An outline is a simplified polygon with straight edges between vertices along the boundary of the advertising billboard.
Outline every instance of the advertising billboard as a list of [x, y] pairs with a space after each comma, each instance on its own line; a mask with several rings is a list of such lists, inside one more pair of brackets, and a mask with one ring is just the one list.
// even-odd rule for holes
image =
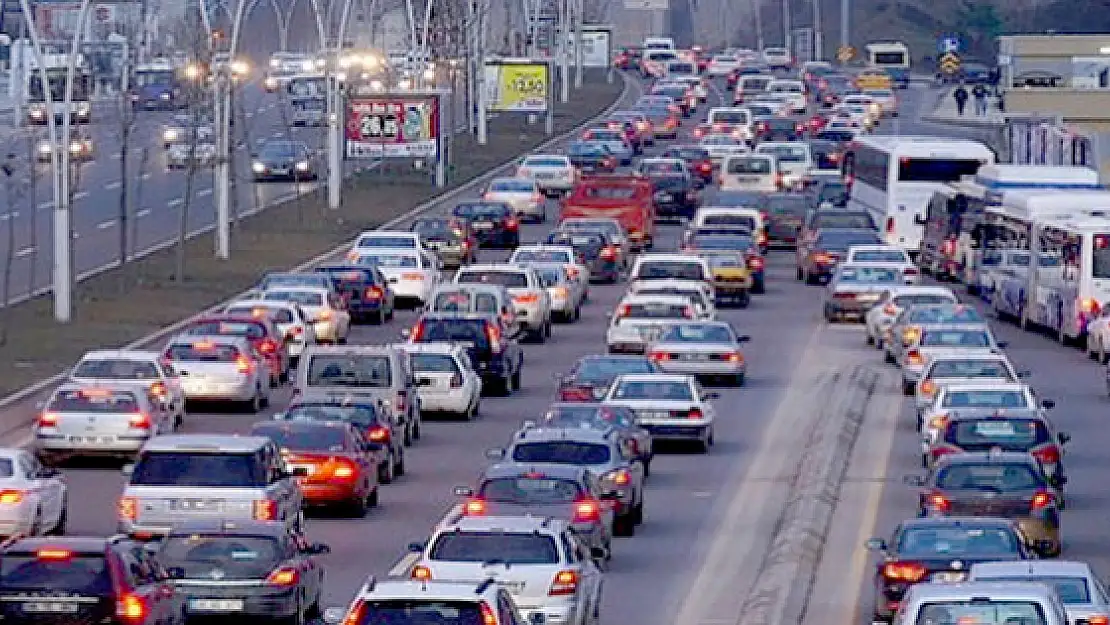
[[[612, 62], [611, 43], [611, 30], [607, 27], [603, 29], [586, 25], [581, 35], [583, 52], [582, 62], [584, 67], [593, 68], [608, 68]], [[568, 38], [568, 51], [570, 62], [575, 62], [575, 36], [571, 32]]]
[[346, 108], [345, 129], [346, 154], [348, 158], [437, 158], [440, 117], [438, 96], [432, 95], [406, 94], [402, 95], [352, 95], [348, 97]]
[[548, 64], [544, 62], [528, 61], [517, 62], [487, 61], [485, 67], [485, 76], [487, 104], [488, 111], [501, 112], [538, 113], [547, 111], [551, 86], [551, 78]]

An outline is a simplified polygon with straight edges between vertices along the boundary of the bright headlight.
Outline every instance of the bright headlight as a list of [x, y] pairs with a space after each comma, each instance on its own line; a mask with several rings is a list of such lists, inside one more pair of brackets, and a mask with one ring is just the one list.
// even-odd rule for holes
[[79, 153], [83, 151], [83, 147], [82, 143], [74, 141], [76, 142], [71, 142], [69, 146], [71, 153]]
[[280, 60], [276, 59], [271, 59], [269, 63], [270, 67], [274, 69], [278, 69], [279, 68], [281, 64]]
[[252, 165], [252, 169], [254, 173], [263, 173], [266, 169], [264, 164], [260, 162], [254, 162]]
[[168, 142], [176, 141], [179, 135], [178, 131], [173, 129], [169, 129], [164, 131], [163, 135], [163, 139]]
[[41, 143], [38, 148], [39, 153], [50, 153], [52, 150], [50, 143]]
[[306, 161], [300, 161], [295, 164], [295, 168], [299, 171], [309, 171], [309, 163]]
[[82, 115], [89, 113], [90, 109], [89, 105], [82, 103], [77, 108], [78, 113]]

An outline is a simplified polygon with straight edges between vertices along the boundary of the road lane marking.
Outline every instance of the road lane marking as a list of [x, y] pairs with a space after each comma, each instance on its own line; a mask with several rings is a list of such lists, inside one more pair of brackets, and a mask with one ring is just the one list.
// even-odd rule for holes
[[30, 255], [36, 251], [36, 247], [32, 246], [28, 246], [20, 250], [16, 253], [16, 257], [20, 257], [21, 258]]
[[140, 218], [148, 215], [151, 214], [151, 209], [140, 209], [142, 210], [137, 211], [136, 216]]
[[106, 184], [104, 188], [107, 190], [112, 190], [116, 189], [121, 188], [122, 185], [120, 181], [117, 181]]
[[171, 207], [176, 207], [181, 205], [185, 202], [183, 198], [177, 198], [167, 202], [167, 206]]
[[37, 209], [40, 210], [47, 210], [53, 207], [54, 203], [51, 201], [46, 201], [48, 202], [43, 202], [38, 205]]
[[110, 228], [114, 226], [117, 221], [113, 219], [111, 220], [107, 220], [102, 222], [97, 225], [97, 229], [104, 230]]
[[76, 193], [73, 196], [75, 200], [77, 200], [84, 199], [90, 195], [88, 191], [80, 191]]
[[197, 192], [197, 197], [205, 197], [209, 196], [213, 194], [213, 188], [207, 188], [206, 189], [202, 189]]

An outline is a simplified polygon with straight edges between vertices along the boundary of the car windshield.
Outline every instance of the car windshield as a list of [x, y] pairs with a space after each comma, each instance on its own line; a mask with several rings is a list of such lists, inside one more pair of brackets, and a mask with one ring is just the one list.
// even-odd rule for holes
[[126, 391], [99, 389], [61, 390], [57, 392], [47, 406], [47, 410], [53, 412], [108, 413], [136, 413], [142, 410], [134, 392]]
[[500, 179], [490, 183], [488, 191], [495, 193], [531, 193], [536, 190], [535, 183], [529, 180], [521, 179]]
[[390, 360], [386, 355], [360, 355], [332, 354], [320, 353], [309, 355], [307, 366], [307, 385], [312, 386], [341, 386], [350, 387], [389, 388], [392, 383]]
[[1044, 444], [1050, 440], [1049, 433], [1045, 423], [1039, 419], [989, 418], [972, 420], [959, 420], [949, 425], [946, 439], [964, 449], [981, 449], [985, 447], [998, 447], [1008, 451], [1024, 451], [1035, 445]]
[[694, 399], [690, 386], [686, 382], [670, 381], [624, 381], [616, 388], [613, 398], [619, 400], [645, 400], [668, 401], [690, 401]]
[[460, 204], [454, 207], [453, 213], [461, 217], [474, 218], [499, 218], [511, 215], [511, 208], [506, 205], [491, 203], [469, 203], [467, 204]]
[[[959, 378], [994, 378], [1011, 379], [1011, 375], [1009, 369], [1001, 359], [944, 359], [934, 361], [926, 377], [930, 379]], [[1019, 391], [998, 391], [1000, 393], [1017, 392]], [[987, 391], [975, 391], [975, 393], [982, 393]]]
[[[0, 590], [23, 590], [46, 594], [55, 591], [93, 597], [111, 596], [113, 589], [112, 578], [108, 571], [108, 564], [103, 554], [88, 554], [76, 553], [68, 557], [41, 557], [35, 553], [7, 552], [0, 561]], [[81, 622], [75, 617], [74, 621], [60, 619], [54, 622]], [[45, 621], [41, 616], [36, 620]]]
[[846, 266], [840, 268], [837, 275], [837, 282], [851, 284], [869, 284], [892, 283], [901, 281], [902, 277], [900, 271], [895, 269], [883, 267], [872, 267]]
[[265, 326], [261, 323], [249, 321], [237, 321], [203, 320], [194, 323], [183, 332], [188, 335], [211, 336], [222, 335], [246, 337], [252, 339], [264, 339], [267, 334]]
[[267, 437], [274, 441], [280, 448], [293, 451], [334, 452], [343, 452], [346, 448], [346, 432], [342, 428], [302, 424], [298, 426], [290, 424], [275, 423], [260, 424], [251, 429], [251, 435]]
[[851, 260], [857, 262], [869, 262], [904, 263], [908, 262], [904, 252], [897, 250], [859, 250], [852, 253]]
[[761, 175], [768, 175], [774, 172], [774, 162], [771, 158], [748, 157], [732, 157], [727, 160], [726, 168], [728, 174]]
[[981, 323], [985, 320], [975, 308], [958, 305], [941, 307], [917, 307], [910, 309], [907, 320], [911, 323], [927, 324], [932, 323]]
[[465, 562], [479, 563], [496, 562], [506, 565], [535, 565], [559, 563], [559, 554], [554, 536], [537, 533], [467, 532], [450, 531], [440, 533], [430, 549], [429, 558], [434, 561]]
[[260, 158], [273, 158], [277, 159], [286, 158], [292, 158], [302, 154], [304, 150], [300, 144], [289, 142], [272, 142], [266, 144], [259, 153]]
[[754, 239], [749, 235], [729, 234], [731, 235], [698, 235], [691, 238], [689, 243], [694, 248], [698, 250], [735, 250], [744, 251], [749, 250], [755, 247]]
[[705, 257], [713, 269], [735, 269], [746, 268], [747, 264], [745, 258], [739, 254], [723, 254], [715, 253], [706, 255]]
[[965, 559], [970, 558], [987, 559], [993, 556], [1003, 556], [1020, 557], [1021, 551], [1020, 545], [1013, 531], [1006, 527], [942, 526], [931, 526], [904, 528], [901, 533], [895, 546], [895, 550], [900, 558], [913, 559]]
[[664, 279], [687, 280], [702, 280], [706, 278], [701, 264], [694, 262], [672, 261], [645, 261], [640, 264], [635, 279]]
[[529, 157], [524, 160], [522, 164], [525, 167], [556, 168], [563, 168], [567, 167], [567, 163], [563, 158], [553, 157]]
[[514, 262], [519, 263], [569, 263], [574, 262], [573, 253], [566, 250], [538, 249], [518, 248], [514, 253], [512, 257]]
[[485, 500], [492, 502], [524, 504], [544, 504], [571, 503], [578, 499], [581, 489], [577, 483], [570, 480], [535, 475], [490, 479], [485, 481], [477, 494]]
[[653, 373], [657, 371], [657, 367], [647, 358], [631, 357], [610, 358], [600, 357], [584, 359], [575, 370], [575, 378], [582, 381], [607, 382], [622, 374]]
[[1019, 576], [1004, 576], [976, 575], [973, 581], [982, 582], [1039, 582], [1054, 588], [1060, 599], [1066, 605], [1083, 605], [1092, 603], [1090, 587], [1085, 577], [1055, 576], [1023, 574]]
[[815, 249], [834, 250], [841, 250], [845, 251], [850, 247], [854, 245], [881, 243], [878, 235], [870, 232], [866, 233], [826, 231], [820, 234], [815, 244]]
[[295, 319], [292, 311], [283, 307], [260, 306], [242, 307], [230, 307], [225, 310], [226, 314], [235, 315], [266, 317], [278, 324], [287, 323], [292, 323]]
[[489, 284], [511, 288], [528, 288], [527, 274], [521, 271], [475, 270], [468, 270], [457, 273], [456, 282], [462, 284]]
[[757, 149], [759, 153], [769, 154], [774, 155], [779, 163], [801, 163], [808, 160], [809, 153], [806, 144], [792, 145], [768, 145], [764, 144]]
[[279, 274], [269, 274], [265, 276], [259, 285], [260, 290], [278, 289], [285, 287], [326, 287], [325, 279], [318, 274], [312, 273], [281, 273]]
[[395, 269], [420, 268], [420, 262], [418, 257], [414, 255], [398, 254], [359, 254], [357, 258], [358, 263], [363, 265], [374, 266], [384, 269]]
[[710, 343], [733, 344], [735, 340], [731, 329], [725, 326], [709, 324], [676, 324], [665, 329], [660, 337], [658, 342], [699, 343]]
[[962, 462], [957, 464], [939, 469], [935, 477], [936, 487], [945, 490], [975, 490], [1002, 493], [1037, 489], [1045, 486], [1044, 479], [1028, 464], [989, 462], [978, 463]]
[[1034, 601], [1008, 601], [992, 600], [984, 601], [974, 599], [967, 601], [952, 601], [930, 602], [923, 604], [918, 613], [915, 625], [956, 625], [960, 624], [989, 625], [1048, 625], [1040, 604]]
[[898, 295], [893, 298], [893, 304], [900, 308], [907, 308], [913, 306], [936, 304], [956, 303], [953, 297], [945, 295], [934, 295], [916, 294], [914, 295]]
[[609, 447], [605, 445], [575, 441], [562, 440], [531, 443], [521, 443], [513, 446], [511, 454], [512, 461], [522, 463], [539, 463], [585, 465], [598, 465], [610, 462], [611, 456]]
[[412, 230], [425, 236], [425, 238], [432, 236], [442, 237], [446, 236], [457, 237], [462, 236], [463, 232], [461, 229], [457, 228], [455, 223], [449, 219], [421, 219], [413, 224]]
[[324, 306], [324, 297], [323, 293], [314, 291], [290, 291], [268, 291], [262, 294], [263, 300], [291, 302], [304, 306]]
[[183, 568], [185, 579], [253, 580], [266, 578], [284, 559], [283, 548], [274, 537], [190, 533], [183, 535], [174, 534], [168, 537], [159, 551], [159, 556], [164, 566]]
[[[874, 229], [874, 224], [869, 214], [844, 211], [828, 210], [823, 210], [814, 217], [811, 227], [817, 229], [839, 230], [848, 229], [858, 229], [869, 230]], [[877, 236], [873, 236], [871, 242], [881, 244], [882, 242], [877, 240]], [[833, 235], [837, 233], [827, 233]], [[858, 233], [849, 233], [858, 235]]]
[[609, 154], [609, 151], [603, 143], [591, 142], [589, 143], [577, 143], [573, 144], [566, 149], [569, 156], [605, 156]]
[[553, 288], [565, 283], [566, 281], [564, 272], [562, 268], [558, 266], [548, 266], [544, 267], [536, 267], [536, 272], [539, 276], [541, 284], [544, 288]]
[[450, 291], [436, 294], [434, 298], [431, 310], [438, 312], [471, 312], [498, 313], [498, 298], [489, 293], [472, 293], [465, 291]]
[[712, 115], [712, 123], [737, 124], [747, 124], [750, 120], [747, 111], [739, 110], [741, 111], [715, 111]]
[[154, 362], [137, 360], [104, 358], [106, 359], [90, 359], [82, 360], [74, 369], [71, 376], [76, 378], [119, 380], [155, 380], [161, 377], [157, 366]]
[[130, 484], [141, 486], [229, 487], [262, 488], [266, 486], [268, 477], [256, 453], [235, 453], [219, 452], [215, 453], [179, 451], [142, 452], [132, 472]]
[[461, 342], [472, 343], [479, 347], [488, 346], [487, 323], [486, 319], [475, 319], [443, 317], [441, 318], [429, 318], [423, 319], [414, 334], [413, 339], [419, 342]]
[[486, 621], [477, 601], [442, 601], [421, 597], [416, 599], [399, 599], [367, 602], [365, 609], [361, 612], [359, 620], [352, 625], [485, 625]]
[[919, 346], [930, 347], [950, 346], [955, 347], [977, 347], [986, 348], [991, 346], [990, 335], [984, 330], [928, 330], [922, 336], [919, 342]]
[[354, 406], [325, 403], [314, 403], [312, 404], [301, 404], [292, 406], [280, 416], [281, 420], [292, 421], [326, 422], [333, 421], [348, 422], [364, 429], [376, 425], [378, 421], [378, 416], [376, 410], [368, 406]]

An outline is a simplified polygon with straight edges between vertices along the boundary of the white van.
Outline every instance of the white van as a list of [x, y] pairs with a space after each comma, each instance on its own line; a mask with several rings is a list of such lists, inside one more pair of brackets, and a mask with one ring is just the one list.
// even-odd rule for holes
[[696, 229], [702, 227], [728, 227], [733, 226], [748, 227], [756, 238], [761, 251], [765, 253], [768, 241], [764, 218], [762, 211], [754, 207], [728, 206], [706, 206], [699, 209], [694, 217], [690, 229]]
[[796, 80], [781, 80], [775, 79], [767, 87], [768, 92], [774, 94], [781, 94], [787, 96], [792, 114], [804, 114], [808, 108], [808, 100], [805, 85], [802, 81]]
[[781, 69], [786, 70], [791, 68], [794, 64], [793, 56], [788, 49], [780, 47], [773, 47], [769, 48], [765, 48], [762, 53], [764, 62], [770, 69]]
[[738, 105], [752, 100], [757, 96], [761, 94], [766, 93], [768, 88], [774, 80], [773, 76], [758, 74], [742, 76], [737, 84], [734, 95], [734, 104]]
[[761, 142], [756, 147], [753, 153], [773, 155], [776, 159], [783, 185], [790, 187], [795, 187], [801, 184], [814, 166], [810, 145], [804, 142], [798, 141], [796, 142]]
[[646, 37], [643, 42], [643, 48], [645, 51], [656, 50], [676, 50], [676, 46], [673, 38], [667, 37]]
[[740, 155], [729, 155], [723, 161], [719, 177], [719, 182], [721, 191], [740, 190], [763, 192], [776, 192], [781, 189], [782, 177], [779, 171], [776, 157], [771, 154], [744, 154]]

